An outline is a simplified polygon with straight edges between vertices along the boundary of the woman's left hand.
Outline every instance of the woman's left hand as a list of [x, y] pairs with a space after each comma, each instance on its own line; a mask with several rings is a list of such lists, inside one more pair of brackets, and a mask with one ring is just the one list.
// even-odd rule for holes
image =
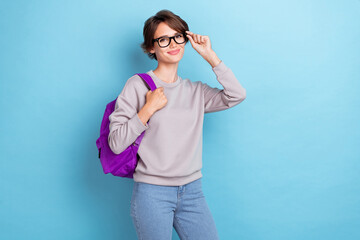
[[189, 31], [186, 31], [187, 37], [190, 41], [192, 46], [200, 55], [206, 59], [211, 53], [212, 49], [211, 50], [211, 45], [210, 40], [208, 36], [198, 35], [200, 34], [195, 34]]
[[221, 61], [213, 50], [212, 51], [210, 40], [208, 36], [204, 36], [197, 34], [195, 34], [189, 31], [186, 31], [188, 37], [190, 41], [193, 48], [210, 64], [213, 68], [218, 65]]

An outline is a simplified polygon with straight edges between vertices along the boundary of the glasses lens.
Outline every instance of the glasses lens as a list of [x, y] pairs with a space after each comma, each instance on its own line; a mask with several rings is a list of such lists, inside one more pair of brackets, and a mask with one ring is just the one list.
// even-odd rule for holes
[[179, 34], [175, 36], [175, 39], [178, 44], [184, 43], [185, 41], [185, 39], [184, 34]]
[[[158, 41], [160, 47], [165, 47], [169, 45], [170, 39], [169, 37], [162, 37], [164, 38], [160, 38]], [[185, 38], [184, 34], [178, 34], [174, 36], [174, 39], [177, 44], [181, 44], [185, 42], [186, 39]]]
[[160, 47], [166, 47], [169, 43], [169, 38], [167, 37], [163, 37], [165, 38], [160, 38], [158, 41]]

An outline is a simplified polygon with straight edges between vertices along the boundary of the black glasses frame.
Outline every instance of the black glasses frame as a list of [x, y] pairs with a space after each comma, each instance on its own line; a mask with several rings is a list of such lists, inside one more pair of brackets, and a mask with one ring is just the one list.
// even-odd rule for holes
[[[185, 33], [179, 33], [174, 36], [170, 37], [160, 37], [152, 40], [153, 44], [155, 41], [159, 43], [158, 44], [160, 48], [164, 48], [170, 45], [172, 38], [177, 44], [181, 44], [186, 42], [188, 38], [187, 38]], [[169, 38], [169, 43], [165, 46], [160, 46], [159, 39], [161, 39], [162, 38]], [[176, 37], [180, 34], [182, 34], [184, 38], [184, 42], [179, 43], [179, 42], [176, 41], [175, 37]]]

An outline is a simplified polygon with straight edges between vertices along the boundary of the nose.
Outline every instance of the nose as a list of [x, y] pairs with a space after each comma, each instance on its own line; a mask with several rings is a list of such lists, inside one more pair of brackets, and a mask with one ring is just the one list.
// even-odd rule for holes
[[174, 47], [176, 47], [177, 43], [176, 43], [174, 38], [171, 38], [170, 40], [170, 44], [169, 44], [171, 48]]

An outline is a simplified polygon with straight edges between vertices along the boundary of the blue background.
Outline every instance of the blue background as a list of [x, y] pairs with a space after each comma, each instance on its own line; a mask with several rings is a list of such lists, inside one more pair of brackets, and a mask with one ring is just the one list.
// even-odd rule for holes
[[[169, 9], [187, 21], [191, 32], [209, 36], [215, 52], [234, 73], [247, 91], [247, 99], [236, 107], [221, 112], [205, 114], [203, 156], [203, 189], [218, 228], [220, 239], [272, 240], [329, 239], [360, 239], [360, 47], [360, 0], [280, 1], [241, 0], [203, 1], [2, 1], [0, 3], [0, 106], [1, 110], [0, 127], [1, 164], [0, 173], [0, 239], [137, 239], [130, 215], [132, 180], [105, 175], [102, 171], [95, 144], [105, 106], [119, 94], [127, 79], [137, 72], [145, 72], [157, 67], [156, 61], [148, 58], [141, 50], [143, 24], [146, 19], [162, 9]], [[221, 87], [207, 62], [188, 43], [177, 74], [193, 81], [203, 81], [214, 87]], [[174, 231], [174, 239], [179, 239]]]

